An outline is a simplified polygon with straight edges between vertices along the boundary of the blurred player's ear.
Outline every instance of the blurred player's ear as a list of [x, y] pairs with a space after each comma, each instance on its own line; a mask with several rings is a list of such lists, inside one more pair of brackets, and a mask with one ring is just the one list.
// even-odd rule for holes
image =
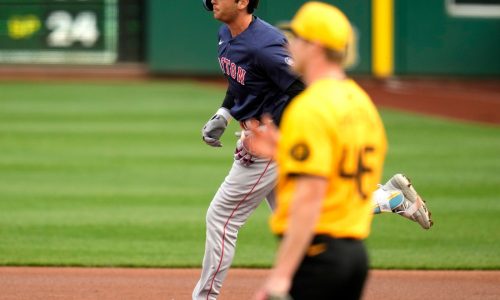
[[355, 66], [358, 62], [357, 35], [357, 31], [353, 28], [348, 44], [347, 44], [345, 56], [342, 64], [345, 69], [348, 69]]

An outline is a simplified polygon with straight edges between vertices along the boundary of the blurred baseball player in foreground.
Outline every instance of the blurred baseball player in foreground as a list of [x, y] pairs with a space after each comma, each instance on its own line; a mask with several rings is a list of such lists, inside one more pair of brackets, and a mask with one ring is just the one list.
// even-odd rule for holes
[[[234, 255], [238, 231], [258, 206], [264, 198], [273, 210], [275, 205], [274, 189], [276, 184], [277, 172], [276, 163], [272, 160], [254, 156], [245, 147], [245, 130], [252, 119], [254, 123], [263, 114], [270, 114], [274, 124], [279, 125], [283, 111], [292, 98], [304, 90], [304, 85], [301, 79], [291, 70], [292, 60], [286, 47], [288, 43], [282, 32], [257, 17], [253, 16], [254, 9], [258, 7], [259, 0], [202, 0], [206, 9], [213, 12], [214, 18], [224, 23], [219, 29], [218, 38], [218, 59], [221, 69], [228, 81], [228, 88], [221, 107], [205, 125], [202, 130], [203, 141], [212, 147], [221, 147], [220, 138], [224, 132], [229, 121], [233, 118], [240, 122], [242, 129], [242, 136], [237, 142], [233, 164], [229, 173], [213, 198], [206, 215], [206, 243], [201, 276], [192, 294], [192, 299], [216, 299], [232, 262]], [[423, 228], [428, 229], [432, 224], [428, 210], [406, 177], [398, 173], [373, 193], [374, 213], [393, 212], [419, 223]], [[363, 180], [359, 181], [365, 190], [376, 186]]]
[[346, 56], [348, 43], [352, 34], [350, 23], [343, 13], [335, 7], [321, 2], [309, 2], [301, 7], [290, 24], [291, 37], [289, 48], [294, 62], [293, 69], [302, 75], [308, 88], [296, 97], [285, 110], [280, 127], [281, 139], [271, 118], [261, 120], [265, 125], [250, 124], [252, 135], [245, 144], [253, 153], [262, 157], [276, 157], [279, 169], [278, 173], [277, 206], [271, 220], [272, 231], [282, 238], [274, 267], [264, 286], [255, 297], [259, 300], [271, 298], [285, 299], [288, 293], [294, 300], [360, 299], [368, 269], [368, 258], [362, 241], [369, 234], [373, 212], [371, 189], [381, 178], [387, 146], [385, 130], [378, 112], [368, 95], [352, 80], [346, 77], [342, 64]]

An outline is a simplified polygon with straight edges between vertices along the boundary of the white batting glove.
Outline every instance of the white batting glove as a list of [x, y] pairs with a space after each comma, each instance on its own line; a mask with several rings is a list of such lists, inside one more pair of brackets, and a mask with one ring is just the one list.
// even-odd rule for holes
[[213, 147], [222, 147], [222, 143], [220, 142], [220, 138], [226, 129], [231, 116], [228, 110], [224, 108], [220, 108], [207, 122], [202, 129], [202, 138], [205, 143]]

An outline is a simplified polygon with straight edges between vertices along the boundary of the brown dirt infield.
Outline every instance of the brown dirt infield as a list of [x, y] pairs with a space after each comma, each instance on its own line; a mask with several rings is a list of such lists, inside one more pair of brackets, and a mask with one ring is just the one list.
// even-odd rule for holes
[[[151, 300], [159, 299], [166, 300], [190, 299], [190, 294], [199, 275], [200, 269], [136, 269], [76, 268], [40, 268], [18, 267], [2, 267], [0, 271], [0, 300], [16, 300], [25, 299], [36, 300], [61, 299], [84, 300], [144, 299]], [[382, 299], [386, 300], [399, 299], [442, 299], [500, 299], [500, 271], [391, 271], [373, 270], [370, 274], [363, 299], [368, 300]], [[268, 271], [259, 269], [231, 269], [219, 299], [224, 300], [250, 299], [254, 291], [262, 282]]]
[[357, 80], [372, 98], [377, 105], [387, 107], [397, 108], [403, 110], [461, 120], [500, 125], [500, 79], [475, 79], [413, 78], [405, 78], [385, 80], [379, 80], [368, 78], [358, 78]]

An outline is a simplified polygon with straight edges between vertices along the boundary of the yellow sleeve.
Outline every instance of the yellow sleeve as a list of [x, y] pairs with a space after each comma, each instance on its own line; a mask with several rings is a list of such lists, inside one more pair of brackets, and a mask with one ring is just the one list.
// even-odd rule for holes
[[312, 107], [301, 101], [298, 105], [294, 105], [286, 112], [282, 121], [281, 128], [282, 133], [280, 142], [278, 155], [280, 164], [280, 173], [288, 175], [295, 174], [305, 174], [325, 177], [329, 177], [332, 170], [333, 152], [333, 137], [330, 126], [328, 126], [327, 121], [322, 115], [320, 109]]

